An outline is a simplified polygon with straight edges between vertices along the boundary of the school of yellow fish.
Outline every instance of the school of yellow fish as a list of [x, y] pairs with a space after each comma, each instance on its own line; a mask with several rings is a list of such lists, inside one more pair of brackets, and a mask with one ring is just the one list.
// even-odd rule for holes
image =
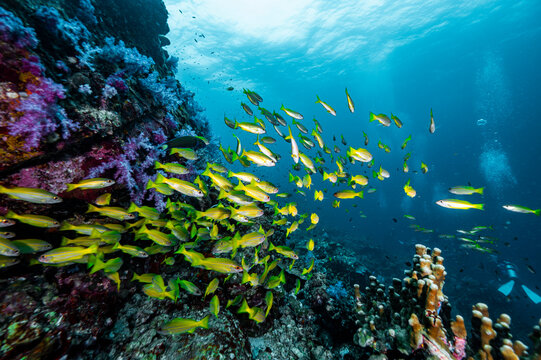
[[[263, 229], [256, 219], [274, 211], [272, 226], [284, 226], [287, 238], [307, 221], [306, 231], [315, 228], [320, 220], [317, 214], [300, 213], [295, 202], [279, 203], [292, 195], [280, 191], [278, 187], [249, 172], [235, 172], [218, 163], [208, 163], [206, 168], [192, 183], [174, 176], [188, 174], [186, 162], [198, 159], [197, 151], [187, 148], [171, 148], [169, 154], [178, 156], [178, 162], [155, 164], [156, 179], [148, 182], [147, 187], [167, 196], [180, 195], [194, 199], [210, 197], [218, 201], [211, 207], [199, 210], [188, 202], [168, 198], [165, 212], [132, 203], [127, 209], [111, 205], [111, 194], [105, 193], [96, 198], [93, 204], [88, 204], [88, 213], [94, 213], [102, 219], [89, 224], [61, 223], [47, 216], [9, 212], [0, 219], [0, 227], [5, 228], [20, 222], [30, 226], [65, 231], [79, 237], [63, 237], [60, 247], [53, 249], [51, 244], [39, 239], [15, 239], [17, 234], [7, 231], [0, 232], [0, 268], [16, 264], [22, 259], [30, 263], [48, 266], [63, 266], [79, 263], [87, 264], [91, 274], [101, 270], [120, 287], [119, 269], [123, 266], [123, 259], [110, 254], [121, 252], [133, 257], [142, 258], [157, 254], [167, 254], [163, 264], [172, 265], [181, 258], [195, 268], [216, 273], [204, 290], [187, 280], [178, 278], [165, 280], [160, 274], [134, 274], [132, 280], [143, 284], [143, 292], [151, 298], [178, 300], [181, 290], [192, 296], [201, 296], [205, 302], [226, 280], [266, 289], [265, 306], [252, 308], [241, 294], [233, 299], [220, 299], [215, 294], [209, 301], [209, 312], [218, 317], [221, 302], [228, 308], [233, 306], [256, 322], [264, 321], [272, 307], [273, 290], [286, 282], [284, 270], [293, 268], [299, 256], [295, 250], [272, 243], [273, 228]], [[314, 175], [320, 173], [323, 185], [327, 181], [333, 186], [344, 185], [349, 188], [334, 192], [333, 208], [339, 207], [342, 200], [361, 198], [376, 191], [366, 176], [349, 172], [346, 168], [358, 162], [372, 168], [375, 164], [374, 155], [365, 148], [348, 146], [344, 156], [337, 145], [332, 151], [324, 142], [321, 124], [314, 118], [312, 132], [306, 127], [303, 114], [282, 105], [280, 109], [291, 121], [290, 125], [280, 113], [262, 108], [260, 104], [263, 100], [255, 91], [243, 89], [247, 99], [273, 127], [277, 134], [290, 144], [294, 171], [305, 170], [302, 176], [289, 172], [289, 181], [297, 187], [297, 193], [306, 196], [309, 190], [315, 201], [322, 201], [328, 189], [312, 188]], [[236, 135], [236, 149], [219, 146], [224, 158], [230, 165], [237, 161], [244, 167], [256, 166], [273, 167], [283, 160], [268, 147], [277, 141], [268, 135], [266, 123], [255, 115], [249, 105], [241, 103], [242, 110], [254, 118], [254, 122], [240, 122], [223, 117], [228, 127], [254, 134], [256, 150], [245, 149]], [[61, 197], [41, 189], [0, 186], [0, 193], [13, 199], [38, 204], [52, 204], [62, 202]], [[208, 328], [210, 315], [200, 320], [177, 318], [166, 324], [160, 331], [165, 334], [191, 333], [198, 327]], [[84, 191], [88, 189], [103, 189], [116, 184], [112, 179], [94, 178], [68, 185], [68, 191]], [[484, 204], [474, 204], [458, 199], [437, 200], [438, 205], [453, 209], [483, 209]], [[393, 122], [399, 129], [404, 125], [396, 115], [375, 114], [370, 111], [369, 120], [388, 128]], [[483, 194], [483, 188], [456, 186], [449, 189], [450, 193], [457, 195]], [[510, 211], [540, 215], [539, 211], [516, 205], [504, 205]], [[379, 169], [373, 172], [373, 178], [382, 181], [390, 177], [389, 171], [379, 164]], [[409, 178], [403, 188], [407, 197], [414, 198], [417, 193]], [[336, 116], [335, 109], [317, 96], [317, 101], [327, 113]], [[467, 247], [483, 251], [480, 241], [464, 240]], [[355, 110], [354, 103], [346, 88], [347, 107], [352, 114]], [[408, 152], [404, 156], [403, 173], [410, 173]], [[429, 132], [434, 133], [436, 129], [432, 109], [430, 113]], [[327, 172], [325, 154], [329, 155], [335, 171]], [[302, 275], [309, 277], [314, 265], [313, 257], [310, 266], [302, 269]], [[378, 148], [390, 153], [392, 147], [378, 140]], [[464, 233], [471, 235], [488, 228], [480, 226]], [[400, 146], [403, 152], [412, 138], [410, 134]], [[308, 251], [313, 251], [315, 244], [311, 238], [305, 246]], [[421, 161], [420, 168], [422, 174], [428, 173], [428, 166]], [[411, 225], [416, 231], [433, 232], [418, 225]], [[369, 143], [368, 135], [363, 132], [362, 142], [366, 147]], [[317, 157], [306, 154], [317, 146]], [[297, 277], [295, 293], [300, 290], [300, 281]], [[347, 141], [341, 135], [341, 143], [347, 147]], [[297, 135], [293, 134], [292, 128], [299, 130]], [[404, 217], [415, 220], [410, 214]], [[299, 143], [306, 151], [302, 152]]]

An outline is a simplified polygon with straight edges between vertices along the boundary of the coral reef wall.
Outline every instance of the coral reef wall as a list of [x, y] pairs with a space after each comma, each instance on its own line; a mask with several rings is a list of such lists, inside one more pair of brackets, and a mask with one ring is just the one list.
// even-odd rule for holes
[[196, 134], [208, 137], [208, 124], [198, 116], [198, 109], [193, 100], [194, 94], [184, 89], [174, 76], [177, 61], [161, 47], [170, 43], [165, 35], [168, 31], [166, 7], [161, 0], [74, 0], [28, 1], [6, 0], [0, 8], [0, 176], [2, 185], [37, 187], [59, 194], [66, 190], [66, 183], [75, 182], [87, 177], [104, 176], [115, 179], [119, 188], [125, 189], [126, 196], [139, 204], [151, 195], [145, 189], [148, 171], [166, 154], [158, 145], [178, 135]]

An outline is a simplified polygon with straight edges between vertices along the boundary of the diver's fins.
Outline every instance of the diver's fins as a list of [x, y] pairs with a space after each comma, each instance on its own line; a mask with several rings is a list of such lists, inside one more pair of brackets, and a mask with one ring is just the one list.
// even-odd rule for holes
[[514, 286], [514, 280], [510, 280], [510, 281], [502, 285], [497, 290], [506, 296], [507, 296], [510, 294]]
[[530, 289], [524, 285], [521, 285], [522, 288], [526, 294], [530, 299], [530, 300], [536, 304], [540, 303], [541, 301], [541, 296], [540, 296]]

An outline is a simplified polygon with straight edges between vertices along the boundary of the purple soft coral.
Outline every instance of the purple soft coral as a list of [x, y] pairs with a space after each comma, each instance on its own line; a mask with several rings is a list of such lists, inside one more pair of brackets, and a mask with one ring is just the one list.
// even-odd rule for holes
[[123, 94], [127, 92], [128, 88], [128, 87], [123, 79], [118, 74], [114, 74], [109, 76], [106, 80], [106, 84], [115, 88], [119, 93]]
[[6, 78], [11, 79], [17, 79], [18, 84], [13, 83], [12, 87], [16, 86], [21, 90], [16, 101], [7, 102], [5, 115], [0, 118], [1, 123], [8, 128], [9, 136], [20, 136], [24, 142], [22, 148], [26, 151], [39, 147], [43, 138], [53, 133], [60, 127], [62, 138], [66, 139], [72, 131], [78, 128], [66, 115], [65, 110], [57, 104], [57, 100], [66, 98], [64, 88], [50, 79], [43, 76], [44, 68], [36, 55], [32, 55], [29, 50], [37, 45], [37, 40], [33, 29], [24, 27], [21, 20], [11, 13], [0, 7], [0, 46], [2, 55], [0, 59]]
[[[88, 177], [96, 177], [115, 169], [115, 172], [111, 174], [118, 183], [125, 185], [130, 194], [131, 199], [136, 203], [141, 204], [147, 194], [145, 187], [148, 181], [154, 173], [153, 169], [155, 162], [160, 160], [164, 156], [166, 152], [155, 144], [146, 132], [142, 132], [136, 137], [129, 138], [126, 143], [122, 146], [122, 152], [109, 149], [97, 149], [92, 156], [102, 164], [90, 170]], [[154, 196], [155, 201], [159, 202], [164, 200]], [[141, 162], [141, 154], [145, 155]]]
[[31, 94], [27, 97], [22, 99], [20, 105], [15, 109], [22, 114], [17, 120], [9, 125], [9, 134], [15, 136], [22, 136], [26, 139], [24, 147], [26, 151], [38, 147], [42, 138], [54, 132], [60, 123], [62, 130], [62, 136], [65, 140], [69, 135], [70, 131], [76, 130], [78, 126], [66, 117], [65, 110], [56, 104], [57, 99], [65, 99], [64, 90], [62, 86], [47, 78], [42, 78], [39, 84], [28, 83], [26, 91]]

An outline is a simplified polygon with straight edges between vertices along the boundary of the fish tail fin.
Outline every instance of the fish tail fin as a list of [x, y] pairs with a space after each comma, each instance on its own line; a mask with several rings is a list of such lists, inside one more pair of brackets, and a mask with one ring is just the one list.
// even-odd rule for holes
[[233, 177], [234, 173], [230, 170], [228, 170], [227, 175], [228, 178]]
[[136, 204], [132, 202], [131, 201], [129, 208], [128, 206], [127, 212], [131, 213], [136, 212], [138, 208]]
[[66, 237], [62, 237], [61, 242], [61, 246], [64, 246], [69, 244], [71, 239], [70, 239]]
[[120, 246], [121, 246], [119, 242], [118, 242], [114, 244], [112, 248], [112, 250], [116, 250], [120, 248]]
[[232, 152], [231, 157], [231, 162], [233, 162], [239, 159], [239, 155], [235, 152]]
[[356, 196], [357, 196], [362, 199], [364, 198], [364, 193], [361, 189], [360, 193], [359, 191]]
[[251, 310], [247, 303], [246, 299], [244, 298], [237, 312], [240, 313], [250, 313], [250, 309]]
[[155, 161], [154, 169], [161, 169], [163, 168], [163, 164], [159, 163], [161, 162]]
[[94, 212], [98, 212], [99, 210], [99, 208], [91, 204], [89, 204], [88, 209], [86, 212], [87, 213]]
[[154, 183], [153, 181], [149, 179], [147, 183], [145, 188], [146, 190], [150, 189], [154, 187]]
[[158, 173], [157, 172], [157, 176], [155, 181], [153, 182], [156, 183], [164, 183], [165, 179], [166, 179], [162, 174]]
[[484, 210], [484, 204], [474, 204], [474, 206], [475, 208], [480, 210]]
[[377, 120], [376, 117], [376, 115], [374, 113], [370, 112], [370, 122]]
[[166, 203], [166, 209], [168, 209], [174, 205], [174, 204], [170, 199], [168, 196]]
[[238, 185], [233, 189], [238, 190], [245, 190], [246, 188], [245, 186], [239, 178], [239, 180]]
[[288, 127], [289, 133], [290, 134], [283, 138], [286, 140], [292, 139], [293, 135], [292, 137], [291, 127], [289, 125]]
[[0, 193], [3, 193], [7, 191], [8, 189], [5, 187], [1, 185], [0, 186]]
[[294, 180], [294, 175], [290, 173], [289, 174], [289, 182], [293, 182], [295, 179]]
[[178, 250], [173, 253], [177, 254], [184, 254], [186, 250], [185, 247], [184, 243], [183, 246], [182, 244]]
[[227, 192], [225, 190], [221, 189], [220, 190], [218, 197], [218, 201], [219, 200], [223, 199], [227, 197]]
[[537, 209], [533, 211], [534, 214], [538, 216], [540, 216], [541, 212], [541, 209]]
[[482, 188], [475, 189], [474, 192], [479, 193], [477, 194], [483, 195], [484, 191], [484, 187], [480, 187]]
[[[244, 271], [242, 276], [241, 283], [242, 284], [243, 284], [249, 281], [250, 277], [249, 276], [248, 271]], [[244, 258], [243, 259], [244, 261]]]
[[99, 248], [97, 243], [96, 243], [92, 245], [86, 250], [90, 253], [96, 253], [98, 252], [98, 248]]
[[202, 328], [208, 329], [209, 325], [209, 321], [210, 315], [208, 315], [200, 321], [199, 324]]
[[98, 255], [97, 257], [96, 255], [94, 264], [92, 267], [90, 274], [92, 274], [100, 270], [104, 269], [106, 265]]
[[60, 230], [70, 230], [72, 229], [72, 225], [69, 223], [65, 221], [63, 222], [62, 223], [59, 229]]
[[235, 217], [237, 215], [238, 211], [237, 209], [231, 206], [227, 206], [226, 209], [228, 209], [230, 212], [230, 217]]
[[238, 121], [235, 119], [234, 122], [234, 129], [237, 129], [239, 125]]
[[10, 210], [9, 210], [5, 216], [8, 218], [17, 218], [18, 215], [14, 212]]
[[208, 165], [201, 175], [205, 176], [209, 176], [211, 175], [210, 168], [209, 169]]
[[66, 184], [67, 188], [66, 192], [72, 191], [73, 190], [77, 188], [77, 185], [75, 184]]
[[148, 230], [148, 229], [144, 223], [136, 232], [135, 234], [137, 235], [141, 235], [145, 234]]

